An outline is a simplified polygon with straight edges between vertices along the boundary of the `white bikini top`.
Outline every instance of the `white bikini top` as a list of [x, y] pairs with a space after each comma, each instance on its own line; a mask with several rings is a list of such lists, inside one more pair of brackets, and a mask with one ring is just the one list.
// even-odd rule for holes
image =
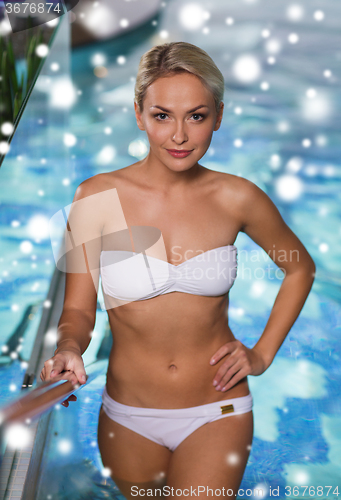
[[237, 247], [233, 245], [228, 245], [206, 251], [187, 260], [176, 266], [163, 260], [139, 252], [115, 250], [102, 251], [100, 257], [100, 270], [103, 292], [112, 297], [126, 301], [136, 301], [149, 299], [166, 293], [177, 292], [207, 296], [218, 296], [226, 294], [233, 284], [237, 274]]

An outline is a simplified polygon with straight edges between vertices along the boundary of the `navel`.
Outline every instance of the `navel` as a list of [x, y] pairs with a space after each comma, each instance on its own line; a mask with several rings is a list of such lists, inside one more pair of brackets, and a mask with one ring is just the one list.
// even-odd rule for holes
[[168, 369], [173, 371], [177, 369], [177, 366], [173, 364], [172, 364], [168, 367], [170, 368]]

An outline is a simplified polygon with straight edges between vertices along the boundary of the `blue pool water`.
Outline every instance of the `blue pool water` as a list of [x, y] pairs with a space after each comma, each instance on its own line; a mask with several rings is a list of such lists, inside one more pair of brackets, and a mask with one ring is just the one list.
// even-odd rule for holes
[[[243, 176], [254, 182], [272, 198], [286, 222], [302, 241], [317, 264], [317, 275], [312, 291], [299, 317], [270, 368], [261, 377], [248, 377], [254, 400], [255, 429], [253, 446], [241, 488], [263, 487], [265, 499], [275, 487], [280, 489], [279, 498], [295, 498], [294, 485], [301, 499], [304, 485], [312, 487], [310, 497], [336, 498], [335, 487], [341, 492], [341, 396], [340, 342], [341, 324], [340, 301], [341, 267], [339, 252], [341, 242], [340, 207], [341, 168], [340, 123], [341, 33], [339, 27], [341, 7], [334, 1], [315, 2], [301, 1], [302, 18], [290, 19], [287, 14], [290, 4], [284, 1], [195, 1], [209, 15], [201, 27], [194, 30], [180, 20], [185, 5], [182, 0], [166, 1], [156, 23], [124, 38], [76, 49], [72, 56], [74, 87], [81, 92], [71, 110], [69, 130], [78, 140], [70, 149], [71, 161], [69, 166], [52, 164], [53, 168], [37, 166], [28, 158], [20, 161], [15, 156], [0, 171], [0, 194], [2, 206], [0, 228], [2, 240], [0, 262], [2, 328], [0, 332], [0, 343], [4, 343], [18, 323], [25, 305], [44, 300], [53, 268], [53, 257], [48, 237], [37, 242], [29, 234], [30, 219], [39, 213], [48, 218], [71, 201], [77, 185], [83, 180], [97, 173], [121, 168], [143, 158], [148, 150], [146, 138], [136, 125], [133, 106], [133, 81], [141, 55], [154, 44], [182, 40], [199, 45], [211, 55], [226, 78], [225, 109], [223, 122], [201, 164], [212, 169]], [[96, 441], [97, 419], [105, 376], [101, 376], [79, 392], [77, 403], [54, 410], [45, 455], [45, 479], [40, 486], [38, 500], [48, 498], [105, 498], [118, 493], [112, 482], [104, 477]], [[239, 275], [230, 293], [230, 326], [237, 338], [251, 348], [262, 333], [281, 282], [275, 274], [276, 267], [261, 248], [241, 233], [235, 243], [239, 250]], [[3, 399], [12, 397], [20, 386], [19, 360], [2, 364]], [[252, 82], [241, 82], [244, 55], [248, 55], [260, 73]], [[97, 325], [98, 339], [86, 355], [88, 364], [94, 361], [105, 326], [105, 313], [100, 311]], [[94, 76], [92, 59], [97, 53], [106, 58], [107, 79]], [[35, 248], [30, 254], [21, 253], [19, 244], [27, 239]], [[333, 486], [329, 492], [317, 493], [317, 486]], [[33, 195], [43, 186], [48, 196]], [[29, 347], [22, 350], [24, 359], [29, 357]], [[125, 56], [125, 64], [118, 64], [118, 56]], [[252, 269], [251, 277], [242, 271], [247, 267]], [[13, 227], [12, 220], [20, 220], [20, 226]], [[25, 186], [17, 180], [24, 178]]]

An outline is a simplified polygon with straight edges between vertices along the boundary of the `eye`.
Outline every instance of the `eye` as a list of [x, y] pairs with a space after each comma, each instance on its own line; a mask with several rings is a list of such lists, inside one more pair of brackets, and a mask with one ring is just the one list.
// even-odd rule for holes
[[201, 119], [196, 119], [193, 121], [202, 121], [204, 119], [204, 115], [196, 113], [192, 115], [192, 117], [196, 117], [195, 116], [200, 118]]
[[161, 118], [158, 117], [163, 116], [168, 116], [167, 114], [163, 113], [157, 113], [159, 114], [155, 114], [154, 117], [160, 121], [166, 121]]

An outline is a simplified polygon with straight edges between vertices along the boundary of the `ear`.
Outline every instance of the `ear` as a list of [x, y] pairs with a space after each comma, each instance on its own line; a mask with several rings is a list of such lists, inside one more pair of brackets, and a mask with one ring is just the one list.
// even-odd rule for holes
[[136, 118], [137, 124], [139, 129], [141, 130], [145, 130], [144, 125], [142, 118], [142, 115], [140, 111], [139, 107], [135, 101], [134, 102], [134, 106]]
[[222, 101], [220, 104], [220, 109], [217, 115], [216, 121], [214, 129], [214, 131], [218, 130], [220, 127], [223, 115], [224, 104]]

